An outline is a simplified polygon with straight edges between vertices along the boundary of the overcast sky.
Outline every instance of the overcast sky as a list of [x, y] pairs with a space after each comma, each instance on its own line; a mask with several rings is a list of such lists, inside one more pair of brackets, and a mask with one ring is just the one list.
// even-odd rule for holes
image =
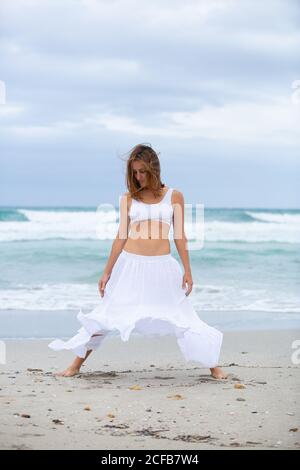
[[0, 105], [1, 158], [0, 177], [0, 205], [97, 205], [104, 202], [117, 204], [119, 196], [125, 191], [125, 164], [122, 159], [136, 143], [150, 143], [160, 156], [163, 182], [183, 192], [186, 203], [203, 203], [208, 207], [300, 207], [300, 13], [300, 1], [289, 0], [99, 0], [0, 0], [0, 78], [6, 85], [6, 103]]

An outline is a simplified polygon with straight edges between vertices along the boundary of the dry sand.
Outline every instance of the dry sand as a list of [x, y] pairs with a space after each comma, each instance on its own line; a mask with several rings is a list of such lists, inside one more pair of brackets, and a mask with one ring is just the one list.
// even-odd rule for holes
[[1, 414], [0, 449], [125, 449], [222, 449], [226, 448], [267, 449], [300, 449], [299, 396], [300, 392], [299, 365], [293, 363], [291, 357], [293, 353], [292, 342], [300, 338], [300, 330], [262, 331], [225, 332], [220, 364], [229, 375], [227, 381], [211, 379], [209, 370], [201, 368], [196, 362], [185, 362], [174, 338], [169, 336], [148, 338], [133, 335], [126, 344], [116, 337], [107, 338], [99, 350], [91, 355], [82, 369], [82, 373], [74, 378], [58, 378], [52, 374], [63, 368], [75, 357], [71, 352], [54, 352], [47, 347], [49, 340], [6, 340], [7, 354], [7, 365], [0, 365], [0, 392]]

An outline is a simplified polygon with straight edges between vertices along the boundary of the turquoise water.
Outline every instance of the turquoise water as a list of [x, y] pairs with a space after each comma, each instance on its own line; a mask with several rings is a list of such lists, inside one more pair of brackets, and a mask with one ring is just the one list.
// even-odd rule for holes
[[[233, 329], [238, 325], [243, 325], [247, 328], [263, 324], [267, 326], [278, 325], [279, 318], [282, 325], [300, 324], [300, 210], [234, 209], [204, 209], [204, 241], [202, 249], [189, 249], [194, 285], [191, 297], [194, 307], [201, 317], [211, 314], [215, 322]], [[2, 336], [7, 329], [7, 314], [19, 311], [17, 325], [33, 317], [35, 312], [58, 318], [61, 312], [72, 315], [80, 309], [87, 311], [94, 308], [99, 297], [97, 282], [106, 263], [118, 225], [118, 208], [103, 207], [99, 208], [33, 208], [0, 208], [0, 324]], [[200, 233], [194, 211], [187, 211], [185, 226], [189, 241], [193, 242], [196, 234]], [[170, 231], [172, 254], [180, 261]], [[16, 337], [20, 334], [21, 329], [18, 325]]]

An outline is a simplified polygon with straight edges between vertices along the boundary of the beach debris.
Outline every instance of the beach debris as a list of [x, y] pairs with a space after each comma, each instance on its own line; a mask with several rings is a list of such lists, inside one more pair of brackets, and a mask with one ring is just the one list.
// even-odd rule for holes
[[296, 428], [291, 428], [290, 427], [289, 432], [297, 432], [298, 430], [298, 428], [294, 427]]
[[174, 438], [174, 440], [181, 440], [187, 442], [203, 442], [214, 439], [210, 436], [212, 435], [192, 435], [188, 434], [186, 435], [179, 435]]
[[234, 388], [237, 389], [245, 389], [246, 387], [246, 386], [240, 383], [236, 383], [235, 385], [234, 383]]
[[63, 421], [59, 419], [54, 419], [51, 421], [55, 424], [64, 425], [64, 421]]
[[43, 369], [35, 368], [27, 368], [27, 371], [32, 372], [43, 372]]
[[169, 376], [155, 376], [154, 379], [166, 380], [175, 379], [175, 377]]
[[84, 409], [86, 411], [91, 411], [91, 407], [89, 406], [85, 406]]
[[247, 400], [241, 397], [239, 397], [235, 399], [237, 400], [235, 401], [245, 401]]
[[138, 385], [134, 385], [128, 388], [131, 390], [142, 390], [142, 387]]
[[118, 429], [128, 429], [129, 427], [128, 425], [124, 424], [106, 424], [103, 426], [101, 426], [105, 428]]
[[112, 413], [108, 413], [106, 416], [110, 418], [115, 418], [115, 415]]
[[294, 416], [296, 414], [292, 412], [287, 412], [287, 415], [292, 416]]
[[169, 431], [169, 429], [161, 429], [155, 430], [151, 428], [144, 428], [140, 430], [137, 430], [133, 433], [136, 434], [146, 436], [159, 437], [161, 436], [157, 436], [157, 432], [158, 433], [166, 431]]
[[107, 372], [103, 372], [96, 375], [101, 375], [107, 377], [116, 377], [119, 375], [114, 371], [111, 371]]
[[183, 396], [179, 394], [175, 394], [167, 397], [175, 400], [181, 400], [185, 398]]
[[25, 418], [30, 418], [31, 416], [31, 415], [24, 413], [20, 415], [20, 417]]

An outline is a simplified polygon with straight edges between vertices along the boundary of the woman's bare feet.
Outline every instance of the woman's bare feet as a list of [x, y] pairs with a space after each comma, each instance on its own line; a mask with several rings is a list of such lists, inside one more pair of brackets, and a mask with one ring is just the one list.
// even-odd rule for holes
[[228, 374], [225, 374], [220, 367], [215, 367], [210, 369], [212, 377], [216, 378], [217, 379], [226, 379], [228, 376]]
[[54, 374], [57, 376], [67, 377], [71, 377], [75, 375], [79, 374], [80, 370], [81, 369], [77, 368], [71, 366], [69, 367], [63, 371]]
[[88, 350], [85, 357], [83, 358], [77, 356], [68, 368], [63, 371], [57, 373], [54, 375], [65, 377], [71, 377], [80, 373], [80, 369], [83, 363], [90, 354], [92, 351], [93, 350]]

